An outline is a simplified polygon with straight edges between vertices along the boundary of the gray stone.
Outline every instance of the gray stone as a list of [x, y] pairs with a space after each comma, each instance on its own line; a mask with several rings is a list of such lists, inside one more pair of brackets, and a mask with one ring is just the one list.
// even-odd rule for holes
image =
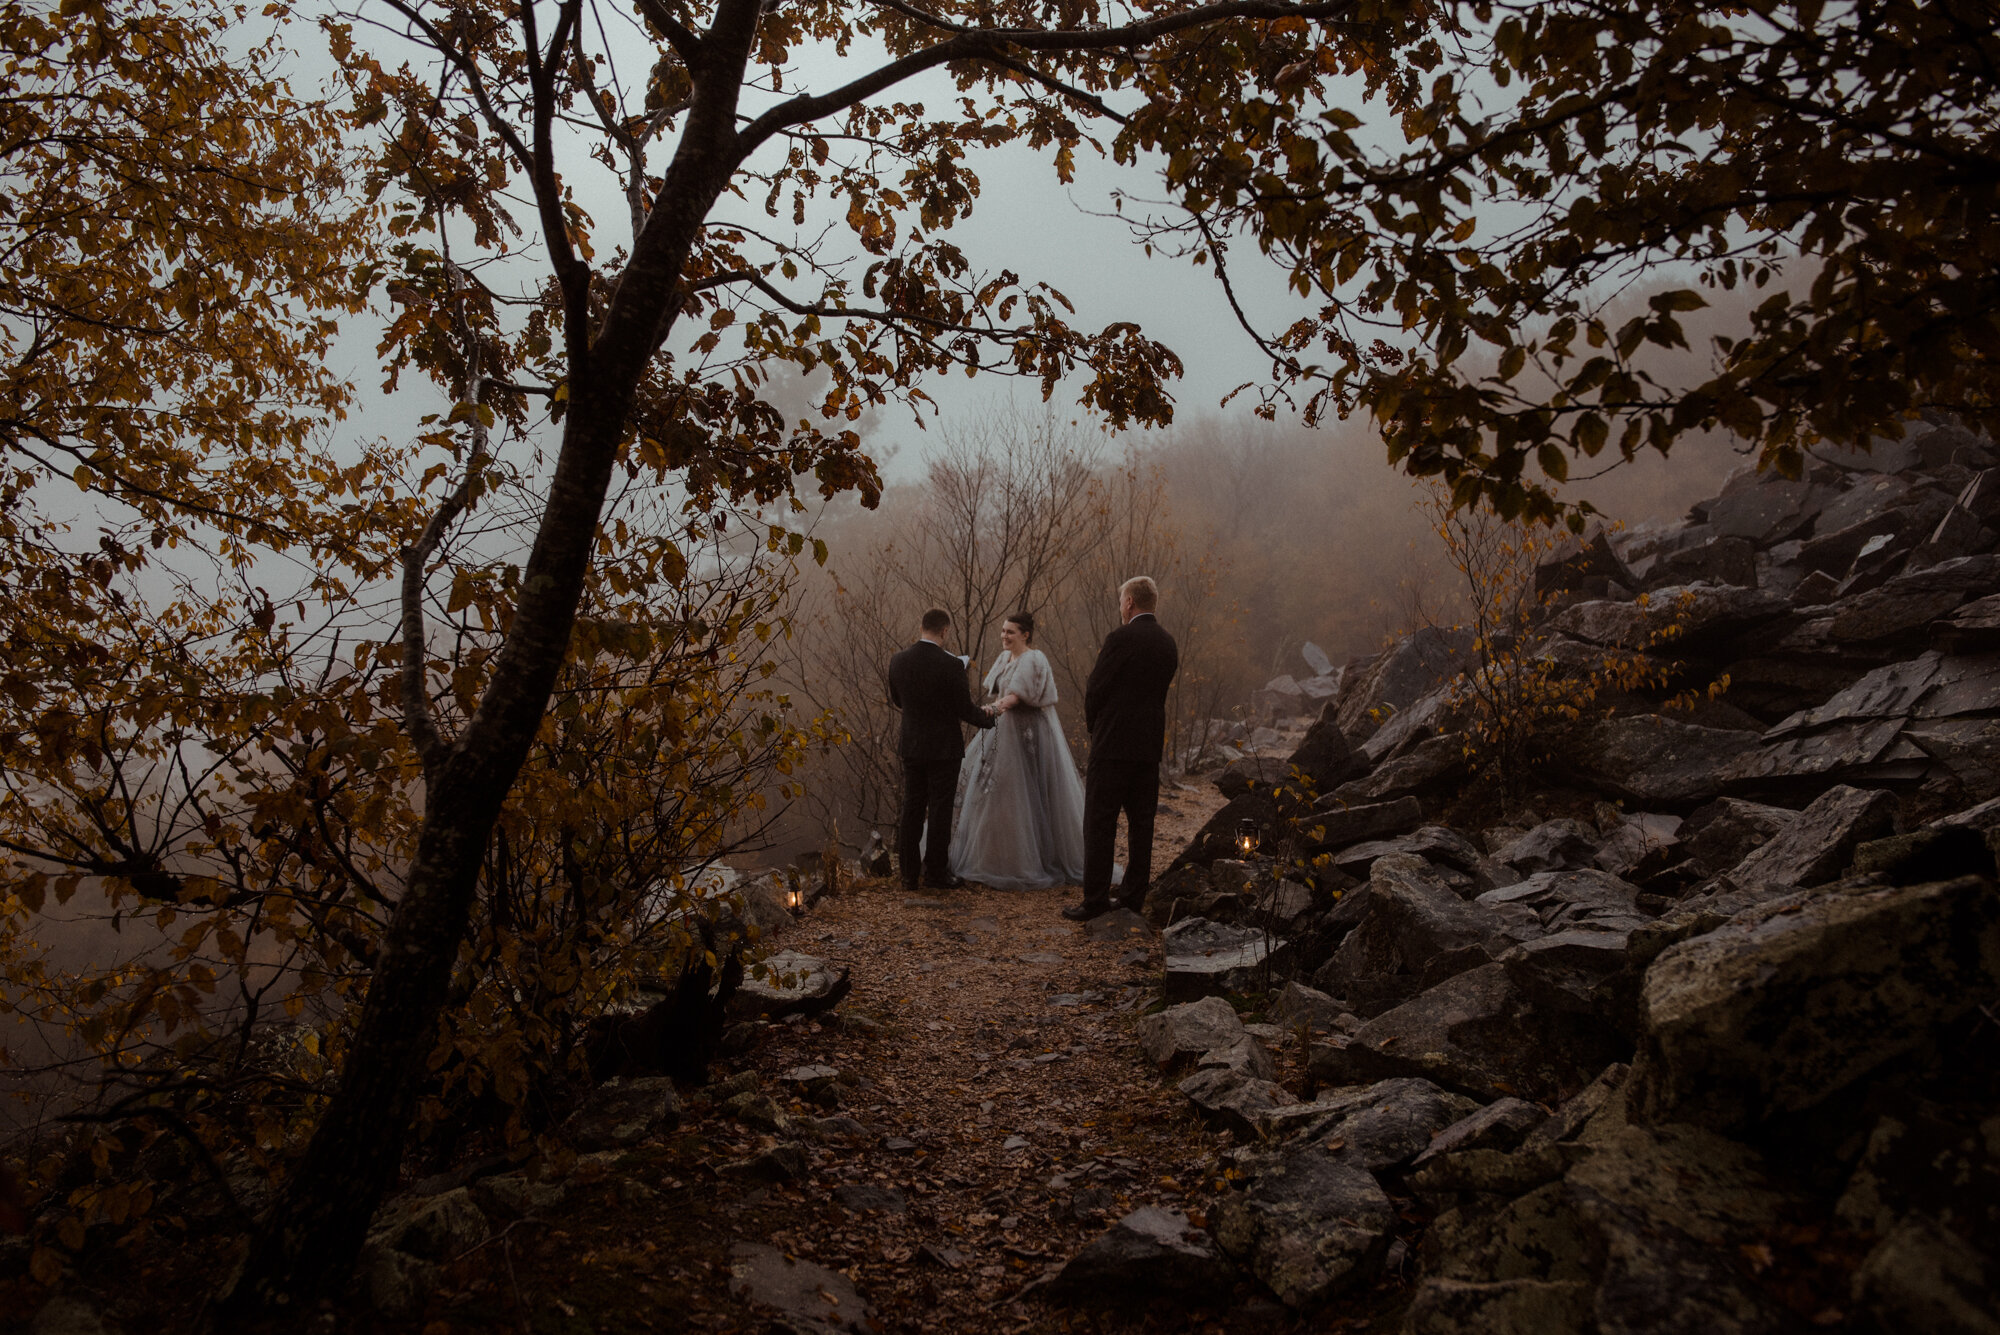
[[1307, 640], [1301, 647], [1301, 654], [1315, 675], [1326, 676], [1334, 672], [1334, 666], [1323, 650], [1313, 642]]
[[1326, 993], [1294, 981], [1288, 981], [1274, 994], [1266, 1013], [1273, 1022], [1289, 1028], [1303, 1026], [1318, 1032], [1330, 1032], [1336, 1029], [1339, 1018], [1346, 1013], [1342, 1005]]
[[845, 1209], [857, 1213], [872, 1212], [899, 1215], [906, 1213], [908, 1207], [905, 1196], [895, 1190], [866, 1184], [844, 1184], [834, 1188], [831, 1194], [835, 1202]]
[[1291, 767], [1288, 761], [1275, 757], [1248, 756], [1230, 763], [1212, 778], [1214, 785], [1227, 798], [1234, 799], [1256, 788], [1269, 790], [1290, 778]]
[[1351, 741], [1363, 741], [1395, 713], [1407, 708], [1442, 683], [1459, 674], [1473, 662], [1471, 633], [1426, 627], [1402, 638], [1360, 674], [1351, 689], [1344, 689], [1334, 718], [1343, 732]]
[[492, 1225], [467, 1188], [460, 1188], [417, 1200], [393, 1211], [387, 1224], [370, 1235], [372, 1241], [425, 1261], [440, 1262], [454, 1260], [486, 1240]]
[[1647, 589], [1702, 583], [1755, 587], [1759, 584], [1756, 547], [1744, 537], [1718, 536], [1706, 542], [1661, 556], [1648, 569], [1644, 584]]
[[1762, 549], [1802, 533], [1835, 494], [1829, 489], [1809, 482], [1761, 478], [1754, 484], [1726, 494], [1707, 504], [1705, 522], [1720, 535], [1745, 538]]
[[1368, 776], [1342, 784], [1333, 791], [1334, 799], [1350, 805], [1382, 803], [1401, 797], [1436, 792], [1469, 772], [1465, 737], [1452, 733], [1430, 739], [1380, 766]]
[[1624, 876], [1650, 859], [1677, 860], [1682, 818], [1668, 814], [1640, 812], [1624, 816], [1603, 837], [1603, 841], [1591, 861], [1594, 866], [1615, 875]]
[[441, 1269], [435, 1263], [417, 1258], [390, 1246], [371, 1243], [363, 1247], [357, 1267], [356, 1281], [373, 1309], [391, 1318], [409, 1318], [419, 1314], [441, 1282]]
[[1395, 854], [1410, 855], [1467, 873], [1477, 870], [1485, 862], [1477, 847], [1462, 835], [1444, 826], [1427, 825], [1407, 834], [1388, 839], [1367, 841], [1342, 850], [1334, 855], [1334, 865], [1349, 875], [1366, 876], [1376, 859]]
[[1161, 1070], [1192, 1063], [1211, 1050], [1228, 1048], [1244, 1037], [1243, 1024], [1226, 1000], [1212, 996], [1167, 1008], [1154, 1014], [1141, 1017], [1136, 1024], [1136, 1036], [1147, 1059]]
[[1924, 628], [1931, 621], [1946, 616], [1971, 598], [1993, 592], [2000, 579], [2000, 555], [1982, 554], [1948, 560], [1903, 575], [1839, 600], [1830, 610], [1833, 614], [1827, 634], [1837, 643], [1855, 644], [1893, 640]]
[[2000, 968], [2000, 887], [1987, 878], [1970, 877], [1919, 886], [1825, 892], [1806, 898], [1775, 901], [1726, 926], [1665, 949], [1646, 972], [1641, 997], [1641, 1046], [1634, 1076], [1634, 1104], [1653, 1120], [1680, 1120], [1727, 1128], [1813, 1107], [1883, 1063], [1918, 1046], [1988, 993]]
[[797, 1181], [806, 1177], [810, 1167], [810, 1159], [803, 1145], [794, 1142], [784, 1142], [762, 1148], [745, 1157], [722, 1165], [720, 1172], [754, 1182], [775, 1183]]
[[2000, 1253], [2000, 1116], [1989, 1116], [1982, 1125], [1968, 1125], [1970, 1116], [1954, 1120], [1934, 1105], [1915, 1103], [1877, 1121], [1835, 1207], [1835, 1218], [1855, 1232], [1886, 1237], [1904, 1217], [1922, 1216], [1944, 1224], [1978, 1249]]
[[1314, 1077], [1327, 1084], [1358, 1084], [1398, 1076], [1418, 1076], [1479, 1100], [1506, 1094], [1543, 1102], [1584, 1087], [1596, 1072], [1623, 1054], [1624, 1044], [1601, 1017], [1563, 1004], [1561, 998], [1534, 995], [1501, 964], [1495, 962], [1454, 976], [1366, 1023], [1345, 1042], [1314, 1046], [1309, 1064]]
[[1261, 1042], [1246, 1030], [1245, 1035], [1229, 1045], [1210, 1049], [1197, 1059], [1197, 1068], [1203, 1070], [1214, 1068], [1228, 1070], [1247, 1077], [1266, 1080], [1275, 1079], [1277, 1073], [1274, 1060]]
[[1316, 1105], [1328, 1111], [1302, 1133], [1342, 1162], [1378, 1175], [1409, 1163], [1425, 1152], [1439, 1134], [1479, 1108], [1474, 1100], [1446, 1091], [1427, 1079], [1403, 1077], [1380, 1081], [1368, 1086], [1321, 1095]]
[[571, 1141], [585, 1153], [635, 1146], [649, 1137], [676, 1129], [682, 1117], [682, 1104], [671, 1080], [663, 1076], [634, 1079], [613, 1079], [595, 1087], [566, 1124]]
[[1371, 766], [1403, 754], [1413, 746], [1447, 731], [1455, 731], [1462, 727], [1466, 707], [1456, 698], [1455, 683], [1439, 687], [1389, 719], [1360, 746], [1359, 753]]
[[809, 1333], [846, 1331], [865, 1332], [874, 1329], [873, 1314], [846, 1275], [811, 1262], [790, 1257], [778, 1248], [763, 1243], [739, 1242], [731, 1248], [730, 1290], [735, 1295], [776, 1311], [791, 1326]]
[[1741, 886], [1812, 886], [1830, 881], [1846, 869], [1858, 844], [1888, 832], [1893, 819], [1895, 799], [1890, 793], [1837, 786], [1817, 798], [1792, 823], [1738, 863], [1728, 874], [1730, 880]]
[[1605, 530], [1600, 525], [1585, 538], [1567, 538], [1545, 559], [1538, 563], [1535, 573], [1534, 591], [1540, 595], [1600, 588], [1613, 581], [1630, 589], [1635, 583], [1634, 577], [1616, 552]]
[[1947, 768], [1971, 797], [1982, 799], [2000, 795], [2000, 719], [1947, 719], [1932, 724], [1905, 728], [1904, 737]]
[[1282, 1301], [1295, 1309], [1309, 1309], [1374, 1278], [1387, 1251], [1395, 1218], [1392, 1204], [1370, 1174], [1339, 1162], [1321, 1146], [1306, 1146], [1253, 1159], [1246, 1184], [1220, 1201], [1213, 1212], [1213, 1228], [1222, 1249], [1246, 1265]]
[[1496, 860], [1526, 875], [1593, 865], [1601, 838], [1593, 827], [1575, 819], [1556, 819], [1535, 826], [1495, 854]]
[[760, 974], [746, 977], [729, 1005], [732, 1018], [773, 1018], [828, 1000], [843, 983], [844, 975], [817, 958], [794, 951], [782, 951], [762, 961]]
[[479, 1179], [469, 1187], [475, 1200], [489, 1217], [524, 1218], [543, 1216], [559, 1207], [567, 1196], [567, 1185], [562, 1182], [530, 1179], [521, 1173], [493, 1175]]
[[1437, 1133], [1426, 1148], [1412, 1162], [1412, 1166], [1420, 1168], [1442, 1155], [1471, 1150], [1512, 1150], [1520, 1146], [1531, 1132], [1547, 1120], [1547, 1114], [1535, 1105], [1514, 1097], [1502, 1097], [1474, 1111]]
[[1366, 773], [1371, 762], [1355, 752], [1340, 726], [1336, 703], [1328, 702], [1322, 709], [1287, 763], [1311, 782], [1319, 793], [1326, 794], [1339, 785]]
[[1920, 1216], [1898, 1225], [1876, 1246], [1853, 1276], [1853, 1295], [1891, 1335], [2000, 1335], [2000, 1303], [1996, 1303], [1995, 1273], [1986, 1258], [1953, 1233]]
[[1313, 980], [1327, 993], [1342, 996], [1360, 1015], [1378, 1015], [1444, 977], [1485, 963], [1511, 943], [1502, 920], [1481, 905], [1466, 902], [1441, 882], [1429, 864], [1410, 855], [1389, 855], [1376, 860], [1371, 873], [1366, 917], [1346, 936]]
[[1614, 797], [1645, 806], [1691, 807], [1721, 795], [1723, 770], [1733, 761], [1758, 747], [1761, 738], [1755, 732], [1709, 728], [1679, 722], [1657, 714], [1614, 718], [1585, 728], [1569, 756], [1570, 774], [1579, 784]]
[[1715, 644], [1776, 620], [1792, 610], [1789, 599], [1772, 591], [1726, 585], [1690, 584], [1664, 586], [1649, 593], [1647, 603], [1609, 600], [1576, 604], [1557, 615], [1550, 623], [1552, 633], [1615, 649], [1637, 651], [1663, 646], [1670, 652], [1683, 652], [1692, 647]]
[[1944, 652], [1958, 654], [1991, 651], [2000, 647], [2000, 594], [1994, 594], [1963, 604], [1949, 617], [1931, 630], [1932, 646]]
[[1226, 1300], [1235, 1282], [1235, 1268], [1222, 1256], [1206, 1233], [1194, 1227], [1183, 1214], [1148, 1205], [1130, 1213], [1072, 1257], [1042, 1290], [1048, 1297], [1059, 1302], [1093, 1305], [1145, 1304], [1162, 1295], [1197, 1303]]
[[1635, 907], [1638, 888], [1609, 873], [1588, 867], [1577, 870], [1541, 872], [1513, 885], [1498, 888], [1480, 895], [1475, 903], [1497, 913], [1510, 906], [1532, 910], [1539, 925], [1534, 937], [1572, 930], [1630, 932], [1646, 923]]
[[1133, 938], [1151, 938], [1156, 932], [1145, 918], [1121, 906], [1093, 918], [1084, 925], [1084, 936], [1093, 941], [1121, 942]]
[[1271, 972], [1282, 960], [1287, 943], [1255, 928], [1235, 927], [1199, 918], [1188, 918], [1169, 926], [1162, 935], [1165, 958], [1162, 994], [1170, 1001], [1182, 1002], [1199, 998], [1263, 990]]
[[1312, 815], [1300, 821], [1301, 832], [1319, 849], [1337, 848], [1410, 830], [1422, 823], [1423, 805], [1414, 797], [1405, 797], [1389, 802], [1348, 806], [1330, 796], [1317, 803]]
[[1733, 798], [1721, 798], [1693, 812], [1678, 832], [1687, 852], [1712, 875], [1739, 864], [1749, 854], [1796, 821], [1797, 811]]
[[1291, 1094], [1272, 1080], [1250, 1075], [1221, 1066], [1203, 1068], [1180, 1082], [1177, 1088], [1190, 1102], [1205, 1122], [1219, 1129], [1230, 1131], [1245, 1141], [1257, 1139], [1269, 1114], [1297, 1102]]

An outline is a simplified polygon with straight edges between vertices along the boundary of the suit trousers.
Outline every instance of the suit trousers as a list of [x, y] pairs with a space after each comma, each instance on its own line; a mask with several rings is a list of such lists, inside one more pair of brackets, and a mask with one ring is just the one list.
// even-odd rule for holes
[[914, 887], [918, 881], [919, 848], [922, 844], [923, 875], [931, 880], [941, 880], [949, 874], [950, 835], [961, 757], [940, 758], [904, 757], [904, 785], [898, 837], [898, 869], [905, 884]]
[[1125, 814], [1128, 834], [1128, 864], [1118, 899], [1128, 908], [1141, 911], [1150, 882], [1150, 865], [1159, 791], [1158, 763], [1093, 761], [1089, 766], [1085, 786], [1084, 829], [1084, 904], [1094, 907], [1110, 899], [1117, 823], [1121, 810]]

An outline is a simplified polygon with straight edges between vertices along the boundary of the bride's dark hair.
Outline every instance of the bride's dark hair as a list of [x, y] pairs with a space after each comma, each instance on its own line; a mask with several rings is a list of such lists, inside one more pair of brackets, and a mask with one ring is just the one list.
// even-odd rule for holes
[[1028, 641], [1032, 643], [1035, 626], [1035, 620], [1031, 613], [1023, 611], [1011, 615], [1005, 618], [1005, 622], [1015, 625]]

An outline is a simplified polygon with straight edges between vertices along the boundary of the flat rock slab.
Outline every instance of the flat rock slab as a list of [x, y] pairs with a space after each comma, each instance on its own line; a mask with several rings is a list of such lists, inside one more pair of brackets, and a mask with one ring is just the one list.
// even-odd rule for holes
[[1203, 1120], [1219, 1129], [1232, 1132], [1241, 1140], [1251, 1141], [1259, 1137], [1272, 1114], [1298, 1102], [1291, 1094], [1272, 1080], [1248, 1075], [1242, 1071], [1219, 1066], [1201, 1068], [1177, 1086]]
[[731, 1012], [742, 1018], [777, 1015], [824, 1000], [841, 984], [842, 975], [823, 960], [794, 951], [783, 951], [768, 957], [763, 963], [767, 975], [746, 977], [731, 1003]]
[[1723, 768], [1760, 746], [1760, 734], [1745, 730], [1707, 728], [1654, 715], [1617, 717], [1585, 729], [1570, 756], [1572, 775], [1586, 787], [1644, 806], [1691, 807], [1721, 795]]
[[1423, 806], [1416, 797], [1405, 797], [1388, 802], [1347, 805], [1328, 795], [1317, 804], [1312, 816], [1300, 822], [1302, 831], [1323, 848], [1337, 848], [1410, 830], [1423, 821]]
[[1127, 1215], [1070, 1259], [1042, 1290], [1052, 1300], [1081, 1305], [1111, 1305], [1144, 1304], [1161, 1295], [1193, 1302], [1227, 1301], [1237, 1273], [1206, 1232], [1193, 1226], [1184, 1214], [1149, 1205]]
[[1246, 1186], [1223, 1199], [1214, 1210], [1214, 1229], [1222, 1249], [1249, 1267], [1282, 1302], [1295, 1309], [1314, 1308], [1346, 1290], [1368, 1282], [1379, 1272], [1395, 1219], [1393, 1206], [1371, 1174], [1340, 1162], [1321, 1146], [1306, 1146], [1254, 1160]]
[[1193, 917], [1172, 925], [1163, 935], [1165, 957], [1163, 993], [1171, 1002], [1262, 990], [1286, 943], [1256, 928], [1236, 927]]
[[1987, 994], [2000, 970], [2000, 886], [1989, 878], [1967, 877], [1928, 885], [1830, 892], [1777, 900], [1707, 934], [1667, 948], [1646, 971], [1641, 997], [1641, 1034], [1633, 1097], [1651, 1121], [1677, 1120], [1725, 1128], [1812, 1108], [1886, 1061], [1917, 1047]]
[[1324, 1111], [1298, 1134], [1327, 1150], [1337, 1161], [1375, 1174], [1407, 1164], [1427, 1149], [1441, 1132], [1479, 1109], [1473, 1100], [1445, 1090], [1426, 1079], [1404, 1077], [1321, 1095], [1314, 1105]]
[[1819, 885], [1834, 879], [1849, 866], [1855, 848], [1861, 843], [1889, 833], [1897, 802], [1891, 793], [1839, 785], [1822, 794], [1780, 832], [1743, 858], [1728, 874], [1729, 880], [1742, 887]]
[[834, 1188], [831, 1194], [835, 1202], [845, 1209], [855, 1212], [876, 1212], [901, 1215], [907, 1211], [907, 1201], [901, 1193], [891, 1189], [864, 1184], [846, 1184]]
[[1148, 938], [1156, 934], [1145, 918], [1127, 908], [1117, 907], [1090, 920], [1083, 926], [1086, 938], [1097, 941], [1122, 941], [1133, 937]]
[[797, 1326], [813, 1332], [868, 1331], [873, 1328], [872, 1313], [849, 1280], [841, 1273], [813, 1263], [788, 1257], [779, 1249], [763, 1243], [741, 1242], [731, 1248], [731, 1292], [772, 1309]]
[[1471, 1113], [1437, 1133], [1426, 1148], [1412, 1162], [1414, 1167], [1421, 1167], [1441, 1155], [1474, 1149], [1511, 1150], [1519, 1147], [1528, 1135], [1547, 1120], [1547, 1114], [1535, 1105], [1517, 1098], [1503, 1097]]

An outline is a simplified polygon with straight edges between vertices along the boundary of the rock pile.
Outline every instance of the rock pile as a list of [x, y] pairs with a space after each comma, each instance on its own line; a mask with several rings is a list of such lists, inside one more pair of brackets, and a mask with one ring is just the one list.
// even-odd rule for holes
[[[2000, 1334], [2000, 594], [2000, 475], [1992, 443], [1945, 424], [1866, 454], [1824, 450], [1796, 480], [1742, 472], [1678, 527], [1591, 535], [1536, 573], [1548, 613], [1534, 633], [1556, 671], [1588, 672], [1611, 652], [1646, 656], [1658, 689], [1623, 694], [1566, 740], [1530, 810], [1474, 830], [1453, 823], [1472, 802], [1461, 674], [1474, 667], [1472, 644], [1430, 629], [1370, 659], [1315, 673], [1314, 720], [1290, 762], [1240, 761], [1219, 779], [1229, 803], [1158, 880], [1144, 911], [1168, 936], [1165, 1008], [1140, 1022], [1141, 1045], [1204, 1117], [1237, 1133], [1232, 1192], [1208, 1218], [1214, 1245], [1291, 1307], [1310, 1308], [1376, 1276], [1397, 1247], [1417, 1261], [1409, 1332], [1759, 1332], [1819, 1328]], [[1240, 1008], [1313, 1035], [1306, 1088], [1286, 1089]], [[1246, 820], [1263, 836], [1249, 858], [1231, 840]], [[1293, 694], [1280, 679], [1259, 700], [1273, 712]], [[1703, 701], [1689, 713], [1662, 707], [1692, 687]], [[1201, 1247], [1180, 1231], [1158, 1256]]]

